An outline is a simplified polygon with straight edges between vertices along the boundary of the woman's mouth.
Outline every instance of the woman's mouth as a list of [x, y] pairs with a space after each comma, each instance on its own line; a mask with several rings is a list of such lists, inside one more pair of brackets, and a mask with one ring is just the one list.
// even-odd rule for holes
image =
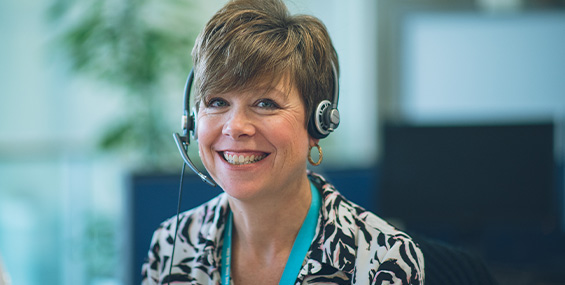
[[242, 165], [254, 163], [260, 161], [269, 155], [265, 153], [233, 153], [224, 151], [222, 154], [224, 158], [229, 164], [236, 165]]

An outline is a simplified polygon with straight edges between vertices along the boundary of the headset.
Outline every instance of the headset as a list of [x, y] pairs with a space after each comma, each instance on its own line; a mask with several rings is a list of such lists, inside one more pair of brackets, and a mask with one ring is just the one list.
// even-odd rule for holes
[[[324, 100], [318, 103], [309, 120], [308, 127], [308, 131], [311, 136], [316, 139], [321, 139], [326, 137], [337, 128], [340, 122], [340, 114], [337, 108], [339, 97], [339, 80], [337, 71], [334, 63], [332, 61], [332, 66], [333, 80], [334, 84], [332, 101]], [[192, 171], [198, 175], [203, 181], [212, 186], [216, 186], [215, 182], [198, 170], [189, 157], [187, 153], [187, 149], [190, 142], [190, 137], [189, 132], [192, 133], [192, 138], [197, 139], [197, 114], [194, 108], [191, 113], [189, 105], [190, 103], [190, 94], [194, 78], [194, 70], [192, 69], [189, 74], [184, 87], [184, 110], [182, 118], [182, 135], [173, 132], [173, 136], [182, 158]]]
[[332, 70], [334, 83], [334, 87], [332, 101], [326, 100], [321, 101], [317, 106], [315, 110], [312, 114], [308, 126], [308, 133], [314, 138], [321, 139], [326, 137], [337, 128], [340, 122], [340, 114], [337, 108], [339, 97], [339, 80], [336, 68], [332, 61]]

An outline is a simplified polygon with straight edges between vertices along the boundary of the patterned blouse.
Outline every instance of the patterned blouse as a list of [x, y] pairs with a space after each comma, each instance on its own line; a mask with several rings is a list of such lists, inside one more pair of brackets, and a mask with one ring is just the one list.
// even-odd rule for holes
[[[396, 229], [372, 213], [347, 200], [330, 184], [317, 174], [309, 173], [310, 179], [318, 189], [322, 189], [322, 205], [315, 236], [294, 284], [424, 284], [424, 259], [421, 251], [408, 235]], [[220, 284], [221, 255], [225, 222], [227, 218], [228, 202], [227, 195], [223, 193], [205, 204], [181, 214], [172, 271], [169, 276], [170, 259], [172, 250], [176, 218], [172, 218], [162, 223], [153, 236], [148, 257], [142, 268], [143, 285], [156, 284], [197, 284]]]

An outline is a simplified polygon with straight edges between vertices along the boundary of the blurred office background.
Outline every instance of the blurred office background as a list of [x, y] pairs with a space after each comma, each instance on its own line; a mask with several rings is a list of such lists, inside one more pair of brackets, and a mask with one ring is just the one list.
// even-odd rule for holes
[[[324, 148], [324, 164], [312, 170], [325, 173], [347, 197], [410, 231], [456, 245], [482, 257], [501, 284], [562, 284], [565, 255], [563, 236], [565, 232], [563, 166], [565, 151], [565, 0], [472, 0], [449, 1], [295, 0], [286, 2], [293, 12], [313, 14], [326, 23], [340, 57], [342, 126], [320, 145]], [[0, 220], [0, 267], [9, 273], [12, 284], [138, 284], [140, 263], [148, 247], [152, 228], [176, 212], [177, 183], [181, 164], [171, 134], [179, 130], [184, 79], [190, 69], [190, 52], [192, 40], [208, 18], [226, 2], [221, 0], [145, 1], [32, 1], [0, 1]], [[188, 175], [183, 204], [188, 208], [220, 193]]]

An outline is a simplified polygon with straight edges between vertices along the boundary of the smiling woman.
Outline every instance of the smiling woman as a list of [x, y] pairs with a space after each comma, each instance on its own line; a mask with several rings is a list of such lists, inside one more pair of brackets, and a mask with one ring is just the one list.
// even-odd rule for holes
[[375, 215], [347, 200], [321, 176], [307, 171], [311, 148], [316, 147], [322, 154], [318, 142], [329, 135], [340, 123], [337, 108], [339, 67], [336, 53], [325, 27], [317, 18], [301, 15], [291, 17], [281, 0], [237, 0], [230, 2], [213, 16], [198, 37], [193, 51], [196, 97], [195, 131], [203, 164], [215, 182], [225, 193], [197, 208], [182, 213], [179, 217], [164, 221], [154, 234], [147, 263], [143, 266], [144, 284], [160, 284], [173, 282], [177, 284], [309, 284], [317, 283], [350, 284], [424, 284], [424, 261], [421, 251], [408, 235], [397, 230]]

